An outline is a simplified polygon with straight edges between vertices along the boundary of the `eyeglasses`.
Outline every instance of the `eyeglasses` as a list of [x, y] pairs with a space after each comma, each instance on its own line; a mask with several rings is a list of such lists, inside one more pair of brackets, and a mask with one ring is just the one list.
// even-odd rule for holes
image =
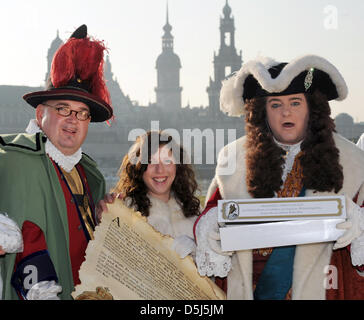
[[58, 105], [54, 106], [46, 104], [47, 103], [43, 103], [41, 104], [55, 109], [60, 116], [67, 117], [71, 115], [73, 111], [75, 114], [77, 119], [81, 121], [85, 121], [90, 118], [91, 115], [90, 115], [89, 111], [85, 110], [76, 111], [69, 108], [68, 106], [64, 105]]

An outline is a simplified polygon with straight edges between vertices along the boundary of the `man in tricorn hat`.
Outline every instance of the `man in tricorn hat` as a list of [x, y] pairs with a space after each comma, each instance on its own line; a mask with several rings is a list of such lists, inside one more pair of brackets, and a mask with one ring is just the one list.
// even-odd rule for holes
[[4, 284], [3, 299], [70, 299], [74, 286], [80, 282], [78, 271], [83, 261], [88, 241], [93, 238], [93, 233], [96, 222], [95, 204], [105, 195], [105, 182], [94, 161], [80, 150], [87, 135], [89, 123], [106, 121], [112, 117], [113, 111], [110, 105], [110, 97], [103, 76], [103, 56], [106, 49], [103, 43], [87, 36], [87, 27], [83, 25], [75, 31], [67, 42], [58, 49], [53, 59], [50, 76], [45, 91], [28, 93], [22, 98], [35, 109], [36, 119], [32, 120], [27, 129], [27, 134], [7, 135], [0, 136], [0, 173], [1, 177], [0, 210], [6, 213], [17, 222], [22, 232], [24, 251], [16, 254], [6, 254], [2, 269]]
[[[235, 116], [245, 115], [246, 135], [223, 148], [220, 153], [215, 176], [208, 190], [206, 207], [194, 226], [194, 230], [197, 243], [196, 262], [201, 275], [215, 276], [217, 281], [227, 292], [227, 299], [364, 299], [364, 211], [363, 207], [364, 195], [364, 152], [335, 132], [335, 125], [330, 116], [329, 100], [343, 100], [347, 95], [347, 87], [339, 71], [328, 61], [318, 56], [307, 55], [286, 63], [280, 63], [270, 59], [262, 58], [245, 63], [239, 71], [223, 82], [220, 99], [221, 110]], [[235, 199], [319, 196], [324, 195], [342, 195], [346, 197], [347, 220], [335, 227], [345, 231], [336, 241], [231, 252], [223, 252], [220, 245], [217, 221], [217, 203], [219, 199]], [[336, 285], [324, 285], [328, 270], [337, 270], [332, 274]], [[229, 161], [236, 163], [236, 172], [227, 175], [224, 169]]]

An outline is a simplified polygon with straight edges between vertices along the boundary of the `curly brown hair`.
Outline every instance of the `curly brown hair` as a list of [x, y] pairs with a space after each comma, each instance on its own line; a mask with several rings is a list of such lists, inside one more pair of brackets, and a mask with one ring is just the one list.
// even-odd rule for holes
[[[131, 206], [135, 206], [144, 216], [149, 216], [149, 211], [151, 203], [147, 195], [148, 189], [143, 180], [143, 175], [151, 161], [151, 156], [158, 151], [158, 147], [167, 146], [172, 152], [173, 156], [176, 161], [176, 175], [171, 187], [171, 189], [177, 202], [181, 207], [185, 218], [200, 214], [200, 199], [194, 195], [198, 189], [198, 185], [195, 178], [195, 174], [191, 164], [189, 164], [188, 157], [183, 147], [175, 142], [171, 135], [159, 131], [148, 131], [146, 134], [138, 137], [128, 153], [124, 157], [118, 173], [120, 179], [111, 192], [122, 193], [123, 197], [131, 199]], [[158, 144], [154, 145], [155, 140]]]
[[[335, 125], [333, 120], [330, 116], [331, 112], [329, 104], [325, 95], [316, 90], [313, 94], [305, 94], [309, 109], [309, 119], [305, 138], [301, 145], [301, 149], [304, 154], [299, 158], [303, 169], [303, 183], [305, 188], [321, 192], [334, 190], [336, 194], [342, 188], [343, 182], [343, 169], [339, 162], [339, 151], [335, 145], [332, 133], [335, 132]], [[273, 141], [273, 135], [267, 123], [266, 108], [266, 98], [253, 98], [245, 103], [246, 117], [245, 115], [247, 142], [246, 141], [247, 154], [246, 158], [247, 172], [246, 181], [249, 193], [256, 198], [274, 197], [274, 192], [278, 192], [283, 182], [281, 178], [283, 170], [284, 160], [283, 155], [286, 153]]]

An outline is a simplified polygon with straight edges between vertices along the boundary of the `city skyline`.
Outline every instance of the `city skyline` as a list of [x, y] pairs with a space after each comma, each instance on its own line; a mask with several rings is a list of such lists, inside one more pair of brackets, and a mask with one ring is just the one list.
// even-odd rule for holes
[[[51, 5], [40, 1], [19, 1], [2, 4], [0, 24], [4, 41], [8, 44], [0, 55], [3, 62], [0, 85], [15, 85], [38, 86], [43, 85], [44, 76], [47, 68], [46, 61], [47, 50], [58, 32], [61, 39], [66, 40], [77, 26], [84, 23], [88, 25], [89, 33], [99, 39], [103, 39], [110, 50], [109, 55], [114, 75], [117, 79], [123, 92], [142, 106], [156, 101], [155, 89], [157, 83], [155, 66], [156, 60], [161, 51], [161, 39], [166, 18], [166, 0], [108, 1], [108, 6], [102, 7], [95, 1], [80, 1], [65, 1]], [[242, 52], [243, 63], [259, 55], [271, 56], [279, 61], [290, 60], [302, 54], [312, 53], [324, 56], [338, 68], [346, 80], [349, 88], [349, 97], [345, 101], [331, 103], [333, 117], [344, 112], [350, 114], [356, 122], [364, 121], [364, 110], [361, 106], [361, 102], [364, 98], [364, 92], [361, 88], [360, 78], [364, 63], [360, 58], [364, 52], [363, 45], [360, 41], [363, 29], [363, 24], [359, 16], [364, 10], [364, 3], [357, 0], [343, 2], [335, 1], [310, 0], [303, 3], [297, 1], [279, 0], [272, 3], [266, 0], [248, 1], [228, 0], [235, 22], [235, 35], [236, 49]], [[181, 60], [182, 106], [208, 106], [208, 98], [206, 89], [213, 74], [213, 56], [220, 46], [219, 31], [219, 19], [226, 1], [222, 0], [177, 1], [169, 0], [169, 20], [174, 38], [174, 50]]]

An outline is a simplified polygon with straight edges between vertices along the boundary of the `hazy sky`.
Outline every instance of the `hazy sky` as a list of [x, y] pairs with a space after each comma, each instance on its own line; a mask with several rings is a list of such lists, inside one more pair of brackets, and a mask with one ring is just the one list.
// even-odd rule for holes
[[[0, 77], [0, 84], [39, 86], [43, 84], [47, 66], [46, 61], [47, 51], [58, 30], [61, 38], [66, 40], [78, 26], [84, 23], [88, 25], [89, 33], [99, 39], [103, 39], [108, 46], [112, 69], [124, 93], [144, 105], [155, 101], [156, 72], [155, 67], [156, 60], [161, 51], [162, 28], [166, 20], [166, 0], [82, 0], [47, 1], [43, 0], [0, 1], [0, 32], [2, 41]], [[247, 61], [254, 58], [258, 55], [269, 56], [279, 61], [288, 61], [298, 56], [309, 53], [320, 55], [328, 59], [339, 69], [346, 80], [349, 88], [349, 97], [342, 102], [331, 103], [333, 116], [346, 111], [357, 121], [364, 121], [364, 86], [363, 82], [364, 62], [364, 0], [228, 0], [235, 20], [235, 37], [237, 51], [242, 50], [243, 60]], [[213, 73], [213, 53], [218, 50], [220, 44], [219, 21], [226, 0], [169, 0], [169, 19], [174, 37], [174, 48], [181, 60], [182, 105], [206, 106], [208, 102], [206, 88]]]

